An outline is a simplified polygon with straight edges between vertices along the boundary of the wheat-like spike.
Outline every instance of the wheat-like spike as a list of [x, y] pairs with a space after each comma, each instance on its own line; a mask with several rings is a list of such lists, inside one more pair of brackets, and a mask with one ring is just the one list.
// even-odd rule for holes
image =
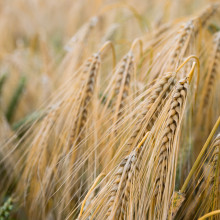
[[189, 82], [187, 76], [186, 78], [179, 81], [175, 88], [174, 93], [172, 97], [172, 100], [166, 121], [166, 126], [163, 132], [163, 135], [159, 150], [158, 165], [156, 173], [157, 173], [155, 181], [155, 196], [159, 202], [159, 204], [162, 198], [165, 186], [169, 158], [172, 153], [173, 153], [172, 144], [175, 138], [178, 125], [180, 124], [180, 122], [183, 112], [184, 105], [185, 105], [188, 87]]
[[[76, 134], [77, 126], [78, 122], [78, 118], [76, 118], [73, 124], [73, 126], [70, 133], [69, 144], [68, 143], [69, 148], [71, 148], [74, 142]], [[90, 65], [91, 66], [94, 59], [94, 57], [92, 56], [90, 57], [89, 57], [86, 61], [84, 65], [83, 72], [83, 77], [86, 78], [86, 76], [87, 76], [90, 69]], [[78, 98], [79, 101], [78, 101], [79, 103], [82, 96], [83, 96], [83, 91], [84, 93], [85, 89], [81, 91]], [[79, 105], [79, 106], [77, 110], [79, 114], [80, 108], [80, 102]], [[81, 79], [84, 80], [86, 79]]]
[[126, 204], [122, 201], [124, 200], [128, 201], [128, 199], [130, 188], [131, 177], [132, 177], [139, 153], [140, 148], [138, 148], [131, 152], [130, 155], [126, 156], [123, 160], [119, 165], [113, 178], [115, 180], [114, 181], [111, 187], [110, 196], [108, 200], [108, 209], [106, 214], [106, 218], [108, 217], [111, 219], [119, 219], [119, 217], [124, 210]]
[[213, 62], [210, 68], [210, 71], [207, 77], [206, 86], [204, 88], [205, 92], [205, 96], [203, 104], [203, 107], [207, 106], [209, 104], [209, 100], [212, 90], [214, 83], [215, 85], [215, 80], [218, 73], [219, 62], [220, 54], [220, 32], [219, 32], [215, 34], [214, 39], [214, 49], [213, 58]]
[[94, 91], [98, 70], [99, 72], [100, 60], [100, 55], [101, 54], [97, 53], [92, 56], [93, 57], [88, 58], [83, 71], [83, 75], [88, 74], [90, 74], [86, 77], [88, 77], [87, 84], [85, 85], [85, 89], [83, 90], [83, 94], [79, 94], [83, 96], [82, 100], [80, 104], [79, 103], [80, 107], [78, 111], [77, 117], [74, 123], [73, 122], [73, 127], [71, 131], [71, 134], [68, 146], [71, 148], [74, 142], [75, 138], [77, 138], [77, 140], [78, 144], [83, 137], [83, 133], [82, 131], [87, 119], [89, 104], [91, 100]]
[[[145, 128], [143, 133], [143, 137], [146, 133], [146, 132], [151, 130], [161, 111], [165, 103], [165, 99], [170, 92], [174, 86], [176, 82], [175, 75], [175, 73], [167, 73], [159, 79], [157, 83], [154, 85], [154, 89], [153, 90], [150, 94], [146, 101], [147, 102], [146, 107], [144, 104], [143, 108], [145, 109], [141, 114], [138, 119], [136, 124], [135, 129], [132, 135], [129, 139], [128, 144], [129, 148], [134, 145], [136, 141], [134, 143], [134, 141], [143, 127], [144, 124]], [[150, 112], [150, 110], [153, 105], [155, 107], [154, 111]], [[146, 124], [146, 122], [145, 122], [146, 118], [150, 118], [149, 119]], [[156, 102], [158, 99], [157, 104]]]
[[90, 72], [89, 74], [89, 78], [86, 87], [86, 92], [85, 97], [82, 104], [83, 111], [82, 112], [81, 121], [79, 123], [78, 133], [77, 131], [78, 134], [84, 126], [86, 122], [87, 119], [88, 105], [91, 100], [94, 91], [97, 75], [99, 69], [100, 63], [100, 55], [98, 54], [94, 54], [94, 62], [91, 66]]
[[123, 57], [117, 72], [117, 77], [116, 84], [114, 89], [113, 96], [117, 96], [119, 93], [123, 78], [123, 74], [125, 71], [128, 60], [129, 55], [127, 54]]
[[[108, 193], [106, 204], [105, 215], [103, 212], [102, 215], [106, 217], [104, 218], [115, 219], [124, 219], [127, 213], [126, 212], [126, 208], [129, 200], [130, 194], [130, 190], [133, 178], [135, 173], [138, 173], [139, 169], [138, 170], [138, 165], [137, 163], [141, 157], [140, 151], [141, 152], [143, 145], [143, 144], [148, 136], [148, 132], [144, 138], [140, 141], [136, 148], [127, 156], [122, 160], [120, 164], [116, 167], [114, 173], [110, 177], [110, 178], [106, 184], [106, 186], [107, 186], [111, 187], [108, 189], [104, 187], [103, 186], [104, 192], [104, 193]], [[100, 200], [103, 196], [103, 194], [97, 196], [97, 200], [88, 201], [94, 204], [89, 204], [92, 206], [96, 203], [100, 201]], [[102, 210], [98, 209], [100, 213], [103, 211], [101, 207], [101, 209]]]
[[110, 196], [108, 200], [108, 209], [106, 215], [106, 217], [109, 217], [111, 214], [113, 206], [115, 203], [115, 198], [117, 194], [122, 193], [121, 191], [120, 193], [120, 187], [122, 192], [122, 188], [125, 186], [127, 178], [128, 178], [128, 172], [130, 171], [131, 167], [132, 158], [133, 159], [135, 159], [135, 155], [133, 155], [131, 154], [123, 159], [123, 160], [119, 165], [114, 176], [114, 180], [115, 179], [112, 185], [110, 193]]
[[[95, 53], [88, 59], [85, 65], [83, 72], [84, 77], [86, 78], [86, 82], [81, 95], [83, 97], [78, 97], [79, 99], [79, 105], [77, 111], [76, 118], [73, 124], [70, 135], [71, 135], [68, 141], [68, 148], [69, 150], [73, 150], [73, 154], [71, 156], [69, 163], [70, 164], [67, 170], [66, 169], [67, 173], [71, 172], [71, 167], [73, 166], [72, 164], [76, 165], [80, 160], [81, 158], [77, 155], [82, 155], [86, 149], [85, 150], [82, 146], [78, 149], [77, 146], [85, 136], [85, 130], [84, 132], [86, 122], [88, 117], [88, 113], [90, 109], [91, 105], [90, 105], [92, 97], [93, 96], [97, 77], [100, 65], [100, 53]], [[78, 192], [77, 196], [80, 196], [80, 191], [75, 189], [79, 189], [80, 183], [79, 178], [84, 169], [84, 165], [82, 166], [81, 164], [81, 168], [77, 171], [76, 175], [73, 175], [72, 178], [67, 181], [66, 186], [68, 188], [72, 188], [72, 190], [71, 194], [74, 194], [74, 190]], [[75, 183], [74, 185], [71, 183]]]
[[[88, 22], [81, 27], [78, 31], [70, 40], [65, 46], [65, 49], [68, 51], [73, 51], [74, 47], [79, 46], [77, 47], [84, 45], [88, 40], [90, 32], [92, 31], [99, 21], [99, 17], [92, 17]], [[79, 61], [82, 57], [82, 51], [80, 51], [80, 57], [79, 55], [78, 59]]]
[[218, 12], [220, 5], [220, 4], [216, 3], [217, 4], [213, 4], [209, 6], [197, 15], [192, 21], [193, 21], [194, 25], [195, 36], [197, 36], [200, 30], [205, 27], [210, 19]]
[[115, 105], [115, 112], [114, 121], [115, 123], [122, 114], [122, 111], [125, 105], [125, 100], [129, 93], [130, 82], [131, 80], [131, 76], [134, 71], [134, 57], [132, 52], [130, 52], [124, 56], [121, 64], [119, 68], [118, 77], [118, 81], [117, 79], [116, 86], [114, 92], [115, 96], [117, 96], [116, 102]]
[[[213, 92], [214, 86], [216, 83], [216, 78], [218, 74], [219, 63], [220, 53], [220, 32], [219, 32], [215, 34], [215, 35], [213, 43], [214, 43], [214, 48], [211, 61], [212, 59], [211, 65], [210, 65], [208, 74], [206, 78], [205, 83], [203, 90], [202, 98], [202, 102], [201, 102], [199, 111], [203, 111], [204, 112], [203, 116], [206, 115], [207, 108], [210, 106], [211, 96]], [[206, 117], [203, 117], [203, 119], [204, 121]], [[199, 120], [201, 120], [200, 118]]]
[[117, 169], [114, 176], [113, 177], [114, 181], [113, 181], [111, 189], [109, 198], [108, 199], [108, 207], [106, 216], [110, 218], [111, 219], [126, 219], [127, 217], [127, 209], [126, 211], [127, 206], [130, 196], [130, 192], [132, 181], [133, 178], [135, 173], [138, 173], [139, 169], [138, 168], [138, 162], [141, 158], [141, 154], [140, 153], [142, 149], [144, 143], [149, 133], [147, 133], [132, 152], [122, 160]]
[[175, 48], [170, 59], [171, 60], [169, 65], [168, 70], [174, 71], [179, 65], [181, 61], [181, 57], [183, 57], [189, 43], [194, 30], [194, 24], [192, 20], [191, 20], [187, 22], [182, 29], [178, 37], [178, 40]]
[[[175, 38], [174, 46], [172, 48], [172, 52], [171, 50], [169, 58], [166, 62], [163, 71], [158, 71], [153, 78], [154, 80], [159, 77], [159, 76], [165, 72], [176, 71], [176, 70], [179, 65], [181, 61], [182, 63], [183, 58], [186, 53], [187, 49], [189, 49], [189, 46], [193, 38], [192, 37], [194, 33], [195, 35], [194, 26], [194, 20], [189, 20], [189, 21], [180, 26], [179, 32]], [[181, 79], [180, 76], [179, 79]]]
[[198, 18], [198, 22], [202, 23], [201, 24], [201, 27], [204, 27], [212, 16], [216, 13], [219, 9], [220, 4], [218, 3], [214, 4], [213, 4], [208, 7], [203, 11], [199, 14], [197, 18]]
[[[132, 52], [131, 51], [125, 55], [122, 60], [118, 73], [118, 77], [114, 91], [115, 100], [113, 113], [113, 117], [114, 131], [113, 135], [117, 137], [117, 128], [116, 128], [119, 122], [121, 121], [124, 108], [126, 104], [126, 99], [129, 93], [130, 86], [131, 76], [134, 72], [134, 57]], [[111, 152], [111, 157], [109, 158], [113, 158], [114, 155], [116, 150], [113, 146]]]
[[157, 95], [158, 91], [157, 89], [154, 90], [155, 94], [151, 97], [150, 98], [150, 106], [148, 106], [149, 108], [150, 109], [154, 102], [155, 103], [157, 99], [157, 98], [161, 98], [160, 102], [159, 102], [157, 107], [153, 113], [151, 118], [147, 126], [147, 130], [150, 131], [154, 125], [154, 124], [158, 118], [165, 104], [167, 96], [169, 95], [174, 86], [176, 82], [176, 75], [172, 74], [170, 75], [172, 76], [167, 75], [167, 78], [164, 80], [167, 80], [167, 83], [163, 84], [162, 85], [162, 91], [158, 93]]
[[124, 191], [122, 195], [120, 195], [120, 202], [118, 206], [118, 207], [115, 208], [115, 213], [113, 216], [117, 215], [118, 217], [119, 215], [119, 219], [127, 219], [129, 211], [128, 211], [130, 207], [128, 207], [130, 197], [131, 186], [133, 182], [135, 175], [138, 175], [139, 170], [138, 165], [138, 161], [139, 161], [141, 157], [140, 153], [142, 148], [142, 146], [138, 147], [136, 147], [135, 152], [135, 158], [132, 162], [130, 171], [128, 174], [128, 176], [125, 187], [124, 186]]

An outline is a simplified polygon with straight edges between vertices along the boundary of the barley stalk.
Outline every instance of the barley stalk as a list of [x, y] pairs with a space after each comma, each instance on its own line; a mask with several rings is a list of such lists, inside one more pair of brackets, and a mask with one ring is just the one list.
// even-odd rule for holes
[[161, 145], [159, 149], [158, 163], [158, 167], [156, 172], [157, 176], [155, 180], [155, 197], [158, 205], [156, 205], [156, 210], [158, 210], [161, 202], [164, 195], [164, 190], [166, 185], [166, 181], [169, 163], [170, 155], [174, 154], [175, 150], [173, 148], [173, 144], [172, 144], [176, 138], [177, 127], [178, 127], [181, 121], [182, 116], [184, 107], [185, 105], [188, 87], [188, 78], [186, 78], [178, 82], [177, 86], [175, 87], [175, 91], [172, 97], [172, 100], [170, 109], [168, 113], [168, 117], [166, 121], [166, 127], [164, 130], [163, 139], [162, 137]]

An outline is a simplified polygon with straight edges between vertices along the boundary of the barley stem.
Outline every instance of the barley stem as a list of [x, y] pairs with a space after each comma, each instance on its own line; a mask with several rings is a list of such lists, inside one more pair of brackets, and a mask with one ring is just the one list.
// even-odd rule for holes
[[209, 213], [206, 214], [197, 220], [203, 220], [214, 215], [219, 214], [220, 214], [220, 210], [216, 210], [214, 211], [213, 211]]

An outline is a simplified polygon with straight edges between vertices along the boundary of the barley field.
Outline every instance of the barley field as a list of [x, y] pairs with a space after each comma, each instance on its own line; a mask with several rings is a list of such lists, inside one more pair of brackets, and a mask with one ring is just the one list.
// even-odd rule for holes
[[220, 1], [205, 0], [63, 0], [0, 0], [0, 220], [171, 220], [220, 219]]

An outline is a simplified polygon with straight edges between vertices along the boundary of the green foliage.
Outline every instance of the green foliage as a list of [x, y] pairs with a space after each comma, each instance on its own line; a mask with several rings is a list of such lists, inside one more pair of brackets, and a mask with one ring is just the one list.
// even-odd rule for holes
[[13, 209], [13, 204], [12, 199], [13, 198], [9, 197], [0, 208], [0, 220], [5, 220], [9, 219], [11, 212]]
[[16, 106], [17, 107], [23, 91], [25, 87], [26, 82], [26, 78], [25, 77], [21, 77], [21, 78], [16, 89], [15, 90], [10, 102], [6, 113], [6, 117], [9, 122], [12, 122], [14, 114], [16, 110]]

